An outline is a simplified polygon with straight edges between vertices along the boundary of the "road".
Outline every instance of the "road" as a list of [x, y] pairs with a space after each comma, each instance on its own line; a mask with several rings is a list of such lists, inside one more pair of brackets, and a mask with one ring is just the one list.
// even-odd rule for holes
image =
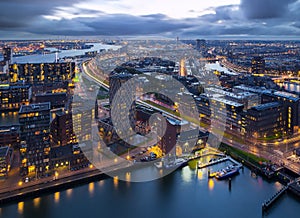
[[[234, 138], [234, 134], [231, 134], [232, 137], [228, 136], [223, 138], [223, 142], [229, 144], [229, 145], [245, 151], [272, 161], [274, 163], [280, 165], [284, 162], [285, 167], [300, 175], [300, 164], [290, 161], [285, 157], [277, 152], [275, 151], [278, 149], [284, 152], [292, 150], [297, 147], [299, 147], [300, 135], [294, 137], [289, 139], [287, 139], [281, 142], [267, 143], [259, 144], [261, 143], [255, 143], [252, 141], [244, 143], [246, 144], [241, 144], [229, 138]], [[85, 75], [93, 79], [94, 82], [107, 89], [110, 87], [100, 79], [95, 76], [98, 75], [96, 71], [93, 71], [94, 76], [89, 72], [85, 66], [83, 66], [83, 71]], [[160, 111], [165, 114], [165, 115], [175, 119], [182, 120], [182, 118], [168, 112], [152, 105], [142, 101], [138, 101], [138, 103], [148, 107], [154, 108], [156, 110]], [[211, 129], [205, 129], [209, 131]]]

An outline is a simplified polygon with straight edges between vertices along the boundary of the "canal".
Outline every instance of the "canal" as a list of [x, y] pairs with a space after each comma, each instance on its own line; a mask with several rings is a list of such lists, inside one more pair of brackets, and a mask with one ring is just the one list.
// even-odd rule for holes
[[[289, 194], [285, 194], [271, 209], [267, 214], [263, 216], [261, 208], [262, 203], [282, 187], [280, 183], [276, 182], [269, 182], [259, 177], [254, 177], [251, 173], [249, 169], [245, 168], [235, 177], [232, 180], [231, 189], [227, 181], [220, 181], [213, 179], [207, 179], [207, 173], [208, 169], [196, 170], [191, 168], [191, 166], [187, 166], [161, 179], [143, 183], [132, 183], [120, 181], [115, 178], [94, 182], [74, 188], [17, 203], [3, 206], [0, 211], [0, 216], [6, 218], [14, 218], [18, 217], [31, 218], [54, 218], [61, 217], [65, 218], [78, 217], [94, 218], [103, 217], [113, 217], [131, 218], [135, 217], [144, 218], [163, 217], [161, 218], [186, 217], [190, 218], [209, 217], [229, 217], [233, 218], [238, 217], [248, 218], [263, 217], [298, 217], [300, 209], [300, 202]], [[140, 169], [136, 172], [140, 177], [142, 174], [157, 173], [160, 171], [154, 167], [149, 167], [145, 169]], [[209, 168], [211, 170], [218, 170], [225, 167], [229, 163], [223, 163]], [[134, 171], [131, 176], [136, 176]]]

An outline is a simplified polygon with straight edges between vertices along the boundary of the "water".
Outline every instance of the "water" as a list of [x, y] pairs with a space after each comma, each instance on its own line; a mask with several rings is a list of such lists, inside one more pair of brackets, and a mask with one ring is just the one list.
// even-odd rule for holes
[[18, 112], [4, 112], [6, 113], [2, 112], [4, 113], [0, 113], [0, 126], [6, 126], [17, 125], [19, 124], [18, 117]]
[[[171, 217], [205, 218], [212, 217], [248, 218], [262, 217], [261, 206], [262, 202], [272, 195], [282, 187], [278, 182], [268, 182], [259, 177], [255, 178], [251, 177], [251, 172], [246, 168], [237, 176], [232, 179], [232, 186], [230, 191], [228, 181], [219, 181], [207, 178], [207, 169], [199, 170], [198, 174], [188, 166], [179, 170], [162, 179], [143, 183], [131, 183], [110, 179], [95, 182], [64, 191], [44, 196], [36, 199], [10, 205], [1, 208], [1, 217], [10, 218], [22, 217], [27, 218], [41, 217], [46, 218], [62, 217], [66, 218], [77, 217], [95, 218], [99, 217], [146, 218], [160, 217], [164, 218]], [[274, 218], [279, 217], [298, 217], [300, 210], [300, 202], [286, 194], [282, 199], [277, 202], [266, 217]], [[225, 166], [225, 163], [214, 167], [210, 170], [216, 170]], [[152, 168], [142, 172], [158, 172], [158, 169]]]
[[[93, 47], [89, 49], [73, 50], [62, 50], [58, 53], [58, 57], [60, 58], [69, 57], [73, 57], [79, 55], [84, 55], [86, 51], [87, 52], [92, 51], [98, 51], [98, 53], [100, 49], [116, 49], [120, 47], [113, 45], [107, 45], [99, 43], [86, 43], [94, 45]], [[54, 53], [50, 53], [52, 54], [38, 55], [31, 55], [18, 57], [14, 57], [13, 59], [13, 63], [43, 63], [54, 62], [56, 57], [56, 54]]]

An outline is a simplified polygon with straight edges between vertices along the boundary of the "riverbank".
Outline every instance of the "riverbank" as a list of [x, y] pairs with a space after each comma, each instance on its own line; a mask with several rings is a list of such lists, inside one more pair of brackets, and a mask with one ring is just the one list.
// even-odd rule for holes
[[33, 198], [38, 197], [44, 194], [47, 194], [78, 186], [84, 184], [97, 180], [107, 178], [107, 175], [103, 173], [96, 169], [85, 172], [69, 176], [54, 180], [49, 180], [35, 184], [24, 187], [19, 187], [6, 192], [0, 193], [0, 203], [1, 205], [13, 202], [17, 202], [29, 198]]

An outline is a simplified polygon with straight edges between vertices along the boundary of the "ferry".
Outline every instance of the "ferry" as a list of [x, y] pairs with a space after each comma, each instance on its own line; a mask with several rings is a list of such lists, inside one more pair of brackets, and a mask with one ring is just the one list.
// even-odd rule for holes
[[217, 173], [215, 177], [216, 178], [219, 180], [222, 180], [233, 176], [239, 173], [239, 167], [231, 165], [232, 166], [229, 166]]

